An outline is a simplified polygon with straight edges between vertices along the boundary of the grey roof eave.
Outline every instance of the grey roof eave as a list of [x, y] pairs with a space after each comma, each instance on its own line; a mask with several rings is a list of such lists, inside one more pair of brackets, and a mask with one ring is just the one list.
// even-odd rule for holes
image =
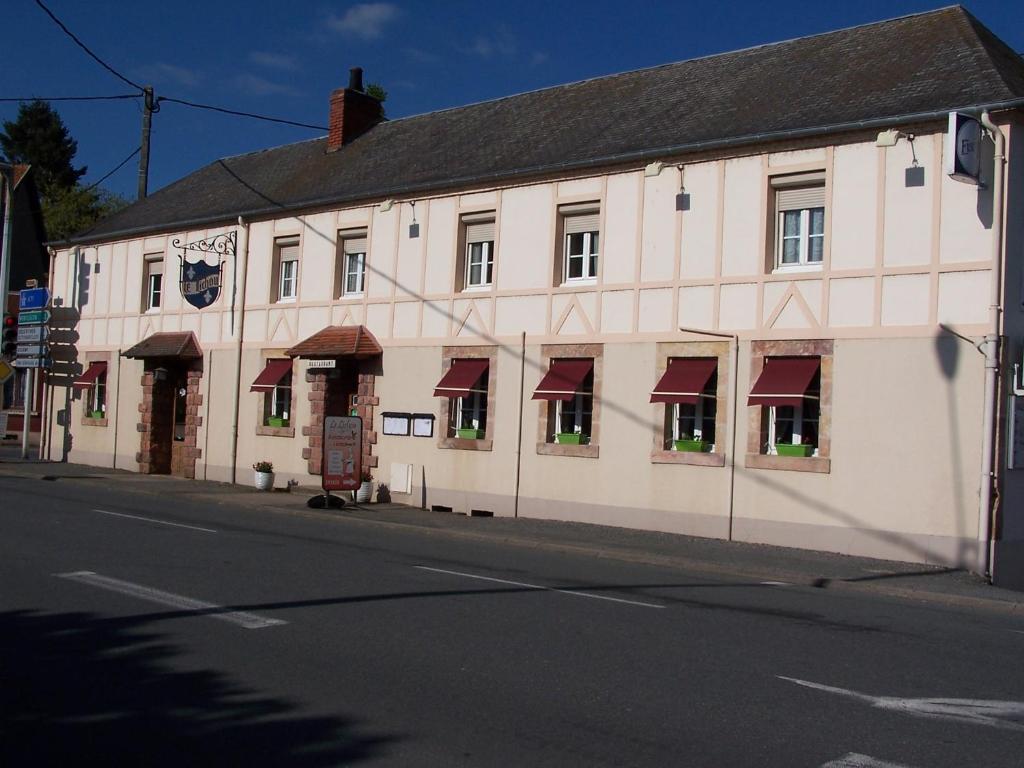
[[277, 214], [293, 214], [299, 211], [380, 199], [402, 194], [429, 192], [477, 183], [503, 181], [560, 171], [571, 171], [616, 164], [649, 160], [691, 152], [730, 148], [790, 139], [807, 138], [823, 135], [881, 128], [902, 123], [938, 120], [955, 111], [979, 114], [983, 111], [1003, 111], [1024, 107], [1024, 97], [992, 103], [954, 106], [933, 110], [844, 123], [760, 133], [653, 148], [582, 160], [515, 169], [489, 174], [453, 178], [431, 183], [385, 187], [374, 193], [309, 199], [285, 205], [243, 210], [226, 214], [173, 221], [115, 231], [92, 237], [86, 234], [61, 241], [49, 241], [45, 245], [55, 248], [104, 242], [229, 222], [239, 217], [254, 220]]

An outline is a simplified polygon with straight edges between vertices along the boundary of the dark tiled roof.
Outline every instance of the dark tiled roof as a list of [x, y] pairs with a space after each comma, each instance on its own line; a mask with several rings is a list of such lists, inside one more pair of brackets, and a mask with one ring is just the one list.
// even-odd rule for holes
[[1024, 60], [959, 6], [845, 30], [590, 80], [380, 124], [336, 153], [325, 154], [325, 138], [219, 160], [112, 216], [78, 238], [84, 241], [230, 220], [243, 213], [252, 215], [450, 187], [469, 181], [488, 181], [631, 159], [664, 157], [667, 152], [734, 142], [763, 140], [793, 131], [811, 135], [854, 124], [1013, 101], [1024, 97]]
[[379, 343], [371, 332], [363, 326], [328, 326], [289, 349], [284, 353], [291, 357], [323, 358], [353, 357], [360, 359], [378, 356], [383, 352]]
[[193, 359], [202, 357], [202, 352], [193, 332], [164, 332], [152, 334], [124, 352], [124, 356], [130, 358], [172, 358]]

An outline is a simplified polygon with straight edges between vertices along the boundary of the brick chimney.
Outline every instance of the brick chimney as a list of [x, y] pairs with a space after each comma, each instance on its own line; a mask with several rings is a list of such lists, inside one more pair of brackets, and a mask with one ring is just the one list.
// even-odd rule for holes
[[350, 70], [350, 78], [348, 87], [335, 90], [330, 98], [329, 131], [327, 145], [327, 152], [334, 152], [366, 132], [383, 119], [382, 103], [363, 92], [362, 68], [356, 67]]

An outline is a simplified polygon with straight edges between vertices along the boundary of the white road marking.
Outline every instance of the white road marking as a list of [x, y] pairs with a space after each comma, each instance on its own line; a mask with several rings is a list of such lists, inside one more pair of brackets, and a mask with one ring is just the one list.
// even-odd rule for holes
[[1024, 732], [1024, 703], [1011, 701], [946, 698], [905, 698], [885, 696], [875, 696], [845, 689], [778, 675], [779, 678], [802, 686], [843, 696], [868, 704], [874, 708], [898, 712], [918, 717], [993, 727], [1008, 730]]
[[578, 591], [556, 588], [507, 580], [467, 573], [422, 566], [412, 566], [418, 569], [439, 573], [492, 582], [515, 586], [524, 587], [540, 591], [548, 591], [588, 598], [620, 603], [649, 608], [664, 609], [664, 605], [636, 601]]
[[911, 768], [910, 766], [889, 762], [881, 761], [866, 755], [851, 752], [842, 757], [824, 764], [819, 768]]
[[90, 571], [81, 571], [53, 575], [58, 577], [83, 583], [131, 596], [147, 601], [233, 623], [247, 629], [258, 629], [288, 623], [282, 620], [266, 618], [251, 613], [231, 610], [225, 607], [98, 574]]
[[790, 586], [791, 584], [786, 582], [776, 581], [764, 581], [759, 583], [760, 585], [769, 586]]
[[212, 533], [217, 533], [217, 530], [166, 521], [151, 518], [120, 513], [99, 509], [93, 509], [92, 511], [103, 514], [108, 515], [155, 523], [170, 526]]

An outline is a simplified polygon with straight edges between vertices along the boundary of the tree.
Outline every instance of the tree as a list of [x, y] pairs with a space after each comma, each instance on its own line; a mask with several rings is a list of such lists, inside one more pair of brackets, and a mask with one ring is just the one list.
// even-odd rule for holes
[[86, 172], [86, 167], [76, 168], [71, 164], [77, 151], [77, 142], [72, 138], [58, 113], [45, 101], [37, 100], [20, 105], [17, 120], [3, 122], [3, 131], [0, 135], [0, 149], [10, 162], [32, 164], [35, 179], [41, 195], [45, 198], [56, 190], [63, 190], [73, 187]]
[[62, 240], [89, 228], [98, 220], [119, 210], [129, 204], [126, 200], [105, 190], [81, 186], [79, 181], [86, 172], [86, 167], [75, 168], [73, 162], [78, 146], [57, 112], [46, 101], [37, 100], [20, 105], [17, 118], [13, 121], [4, 121], [0, 139], [0, 149], [9, 162], [31, 165], [40, 197], [47, 240]]

